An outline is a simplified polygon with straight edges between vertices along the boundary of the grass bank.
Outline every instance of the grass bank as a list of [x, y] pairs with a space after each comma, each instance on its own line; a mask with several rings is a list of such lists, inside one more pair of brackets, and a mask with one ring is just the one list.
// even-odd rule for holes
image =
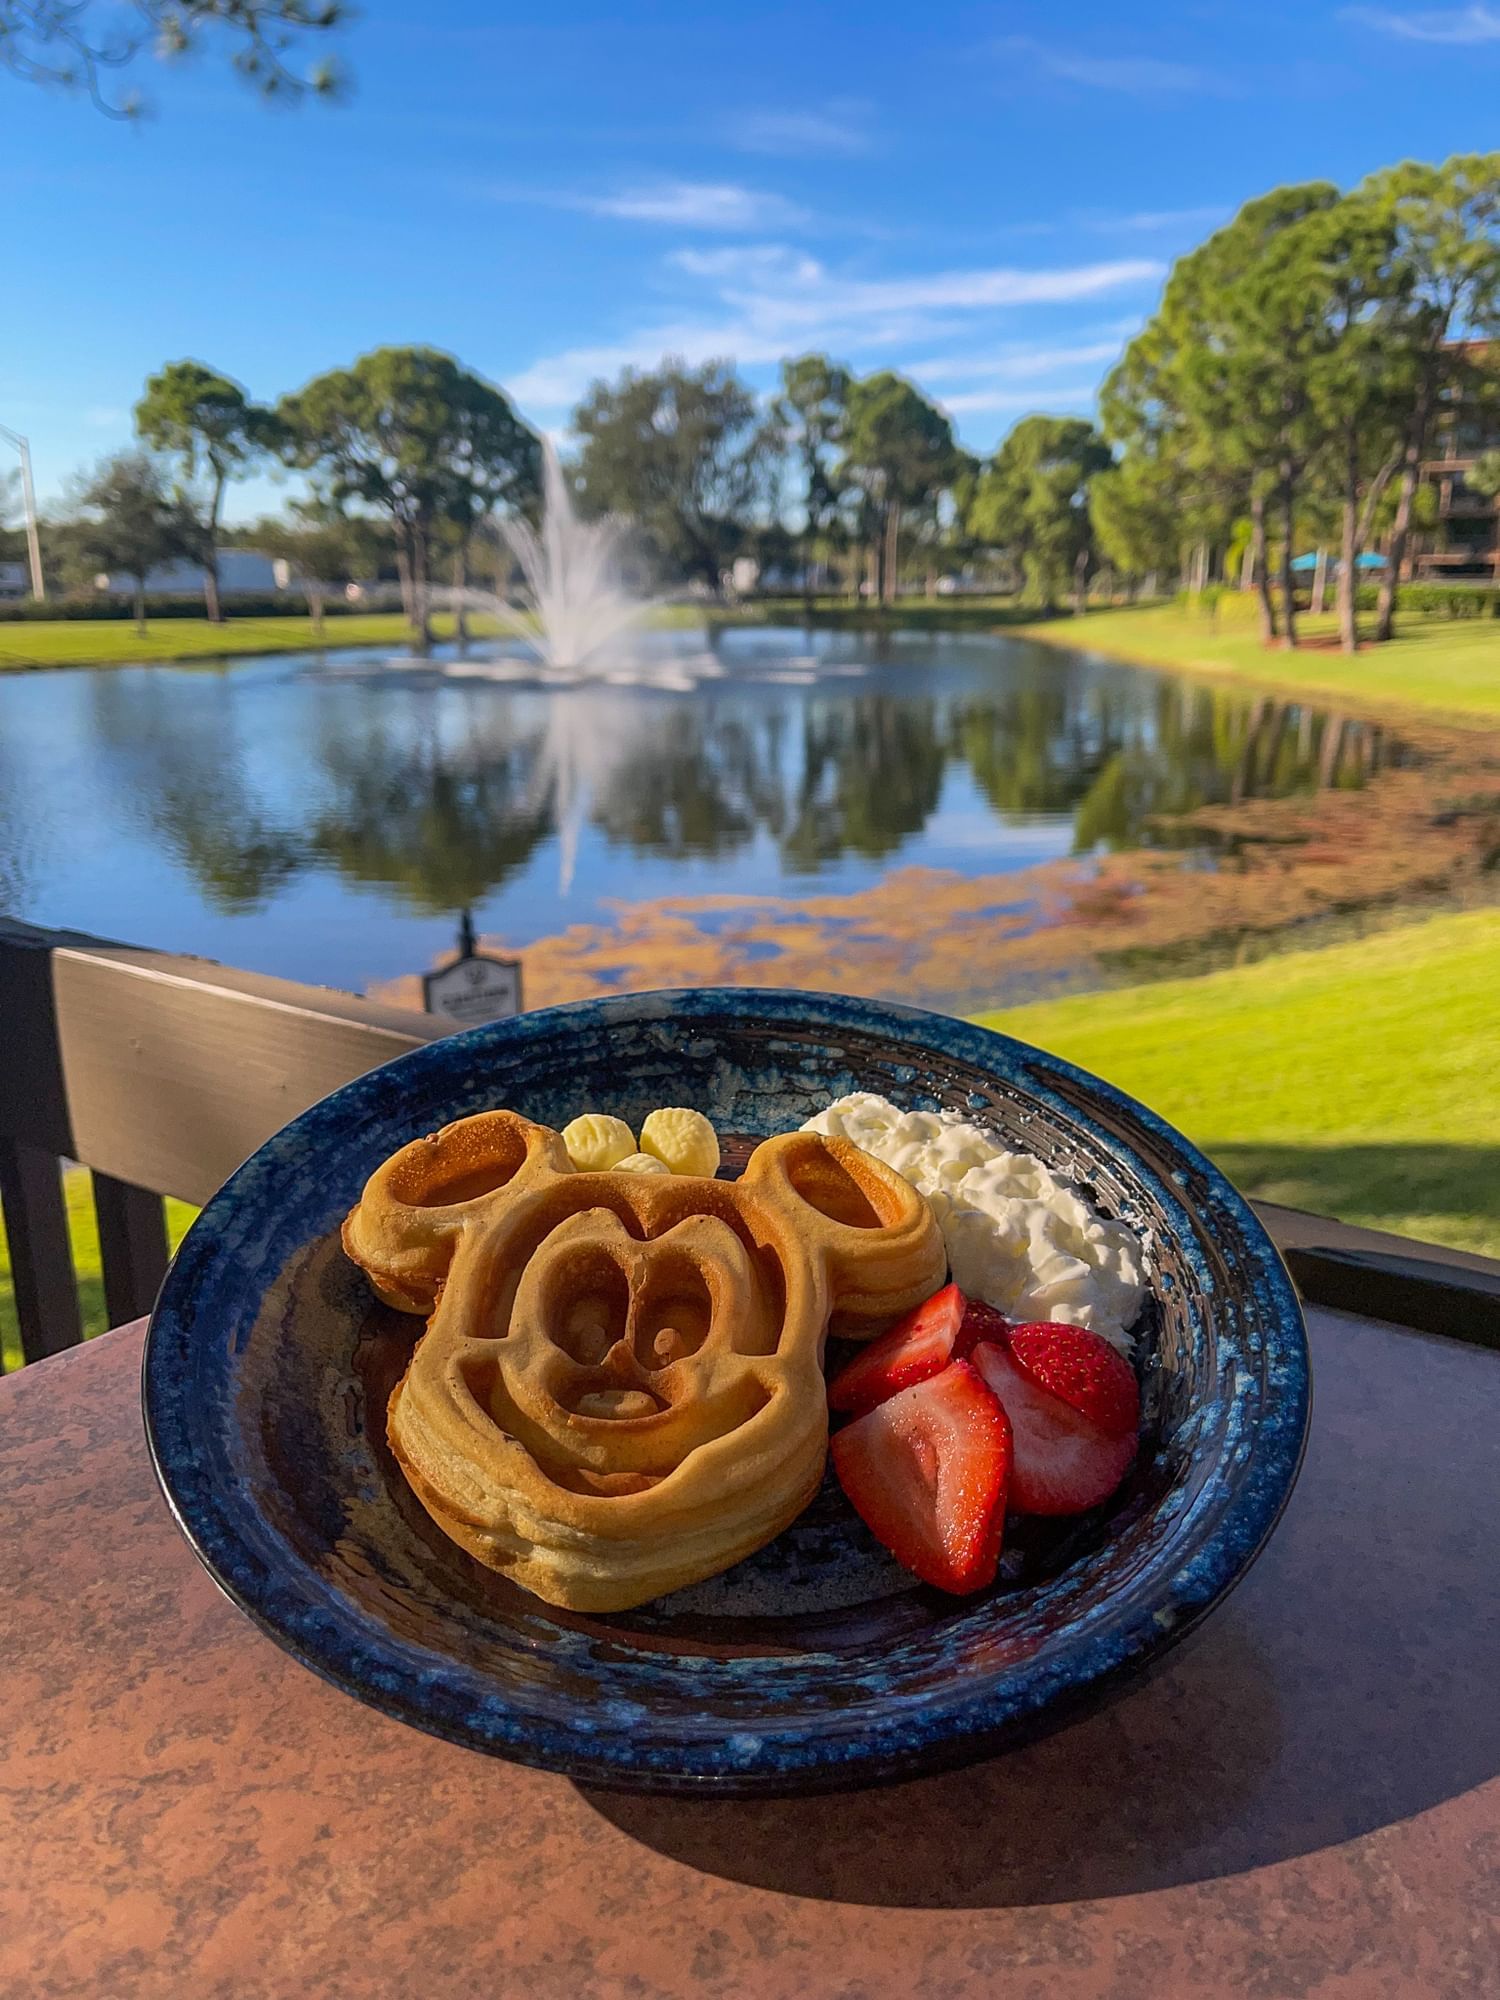
[[[809, 616], [800, 598], [760, 599], [718, 607], [695, 603], [659, 607], [648, 621], [659, 628], [718, 625], [785, 625], [868, 631], [1010, 631], [1054, 645], [1097, 651], [1128, 662], [1164, 667], [1300, 694], [1357, 711], [1425, 711], [1474, 726], [1500, 722], [1500, 620], [1455, 620], [1433, 614], [1403, 613], [1395, 641], [1348, 658], [1336, 650], [1333, 615], [1301, 621], [1308, 646], [1293, 653], [1264, 649], [1255, 634], [1253, 602], [1234, 592], [1213, 616], [1172, 604], [1094, 611], [1037, 622], [1008, 598], [904, 599], [894, 608], [832, 599], [818, 602]], [[161, 619], [140, 636], [127, 621], [0, 621], [0, 671], [75, 665], [145, 664], [366, 645], [405, 648], [410, 633], [399, 613], [331, 617], [319, 636], [306, 617], [244, 617], [215, 626], [202, 619]], [[469, 627], [481, 639], [499, 632], [494, 622], [475, 617]], [[437, 640], [452, 637], [452, 619], [441, 615], [433, 620]]]
[[[329, 617], [318, 635], [309, 618], [292, 616], [231, 617], [218, 626], [203, 619], [165, 618], [150, 622], [144, 636], [128, 620], [0, 620], [0, 673], [49, 667], [163, 663], [366, 645], [407, 646], [410, 634], [402, 615], [393, 612]], [[991, 630], [1035, 615], [1018, 611], [1010, 599], [905, 600], [895, 608], [828, 601], [816, 606], [810, 622], [821, 627], [872, 630]], [[656, 628], [693, 628], [716, 624], [800, 626], [808, 622], [801, 599], [765, 599], [720, 606], [694, 602], [659, 606], [645, 622]], [[471, 635], [481, 638], [499, 635], [498, 623], [476, 615], [468, 620]], [[434, 637], [440, 642], [453, 636], [453, 619], [441, 613], [432, 619]]]
[[1034, 625], [1038, 617], [1034, 608], [1021, 608], [1013, 596], [965, 596], [903, 597], [895, 605], [845, 598], [816, 598], [810, 608], [801, 597], [767, 597], [751, 599], [712, 611], [695, 606], [672, 607], [673, 611], [689, 611], [705, 622], [877, 631], [995, 631], [1005, 627]]
[[983, 1017], [986, 1022], [1073, 1060], [1141, 1098], [1200, 1144], [1250, 1195], [1500, 1257], [1500, 1022], [1494, 1003], [1496, 966], [1500, 963], [1500, 911], [1485, 910], [1441, 917], [1360, 940], [1199, 977], [1074, 998]]
[[1262, 647], [1255, 626], [1253, 601], [1235, 594], [1225, 598], [1216, 616], [1177, 605], [1090, 611], [1019, 628], [1027, 636], [1051, 644], [1095, 651], [1132, 663], [1174, 668], [1317, 698], [1320, 704], [1343, 703], [1356, 710], [1424, 710], [1471, 724], [1500, 722], [1500, 619], [1458, 620], [1435, 614], [1401, 614], [1395, 639], [1350, 656], [1335, 649], [1336, 623], [1332, 614], [1299, 620], [1299, 633], [1311, 643], [1292, 652]]
[[[74, 665], [146, 664], [364, 645], [405, 646], [408, 626], [398, 612], [328, 618], [319, 636], [308, 617], [242, 617], [215, 626], [205, 619], [160, 619], [141, 636], [128, 621], [101, 620], [0, 622], [0, 671]], [[451, 620], [435, 620], [439, 637], [451, 632]]]
[[[990, 1024], [1075, 1060], [1143, 1099], [1195, 1139], [1248, 1194], [1500, 1257], [1500, 1020], [1494, 1009], [1495, 967], [1500, 961], [1500, 910], [1446, 916], [1314, 952], [1290, 954], [1232, 970], [982, 1016]], [[74, 1255], [89, 1333], [105, 1325], [97, 1236], [85, 1173], [67, 1177]], [[0, 1238], [0, 1339], [11, 1367], [19, 1360], [7, 1258]], [[194, 1211], [175, 1202], [168, 1208], [174, 1243]]]

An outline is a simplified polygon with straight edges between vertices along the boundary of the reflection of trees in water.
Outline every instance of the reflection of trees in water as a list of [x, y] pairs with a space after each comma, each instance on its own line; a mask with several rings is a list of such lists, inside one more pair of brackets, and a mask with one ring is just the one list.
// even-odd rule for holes
[[591, 792], [590, 818], [610, 842], [647, 854], [677, 858], [723, 855], [749, 844], [759, 825], [779, 823], [782, 805], [777, 769], [780, 731], [760, 725], [771, 718], [750, 718], [678, 705], [659, 707], [653, 705], [634, 717], [611, 718], [607, 708], [583, 713], [591, 738], [583, 770]]
[[4, 740], [0, 736], [0, 914], [17, 914], [28, 905], [35, 836], [33, 819], [15, 771], [10, 767]]
[[393, 688], [387, 703], [372, 707], [331, 686], [315, 706], [312, 736], [286, 753], [309, 762], [323, 801], [292, 816], [272, 810], [249, 782], [235, 689], [228, 674], [186, 688], [174, 680], [100, 675], [94, 685], [100, 749], [130, 792], [132, 805], [187, 871], [210, 906], [233, 915], [257, 911], [296, 874], [324, 865], [354, 882], [386, 886], [423, 913], [445, 913], [480, 899], [522, 867], [552, 826], [551, 791], [536, 784], [536, 741], [478, 732], [456, 743], [424, 730]]
[[939, 705], [933, 700], [867, 695], [835, 702], [810, 700], [804, 710], [800, 783], [781, 851], [788, 868], [807, 873], [850, 849], [869, 858], [882, 858], [923, 828], [938, 804], [948, 752], [941, 729]]
[[1315, 790], [1321, 783], [1362, 783], [1373, 765], [1363, 725], [1354, 746], [1345, 725], [1304, 708], [1179, 681], [1059, 682], [1029, 686], [993, 703], [966, 706], [957, 730], [960, 748], [986, 798], [1004, 814], [1072, 811], [1075, 849], [1124, 848], [1166, 837], [1153, 821], [1169, 822], [1200, 807]]
[[231, 915], [260, 910], [306, 862], [300, 829], [268, 811], [246, 779], [235, 684], [227, 671], [196, 677], [189, 688], [175, 677], [156, 677], [149, 672], [136, 677], [108, 671], [94, 677], [92, 695], [100, 752], [129, 789], [132, 811], [150, 826], [192, 878], [210, 907]]
[[1117, 849], [1140, 844], [1150, 837], [1150, 823], [1156, 816], [1172, 817], [1231, 797], [1243, 760], [1249, 710], [1244, 700], [1183, 683], [1163, 682], [1157, 685], [1148, 726], [1113, 745], [1074, 810], [1074, 845], [1080, 853], [1101, 845]]
[[1067, 811], [1074, 807], [1117, 744], [1123, 727], [1123, 705], [1112, 700], [1105, 689], [1082, 689], [1060, 673], [1055, 680], [1029, 684], [987, 701], [965, 704], [956, 724], [956, 746], [985, 797], [1000, 813], [1014, 816]]
[[946, 754], [934, 700], [863, 694], [831, 701], [814, 692], [807, 701], [705, 702], [653, 711], [650, 733], [623, 727], [612, 730], [604, 757], [596, 741], [592, 757], [593, 821], [609, 839], [650, 854], [677, 857], [724, 854], [747, 845], [761, 829], [777, 842], [788, 868], [809, 871], [849, 850], [878, 859], [923, 827], [937, 804]]
[[410, 908], [434, 916], [476, 904], [524, 867], [554, 826], [554, 787], [539, 761], [539, 734], [514, 737], [477, 728], [459, 743], [405, 726], [411, 718], [398, 715], [394, 729], [385, 715], [363, 709], [354, 728], [347, 716], [327, 712], [315, 745], [326, 786], [325, 799], [308, 830], [308, 852], [352, 882], [390, 887]]
[[[382, 887], [425, 915], [477, 904], [519, 873], [555, 832], [566, 886], [578, 827], [591, 822], [609, 844], [668, 859], [729, 855], [767, 834], [789, 873], [811, 873], [849, 851], [878, 861], [921, 833], [939, 804], [948, 762], [962, 763], [1000, 818], [1072, 814], [1077, 850], [1172, 840], [1172, 821], [1201, 806], [1360, 783], [1394, 751], [1372, 726], [1191, 683], [1059, 668], [980, 695], [922, 692], [919, 668], [903, 690], [718, 690], [681, 703], [604, 688], [558, 694], [328, 679], [309, 687], [290, 712], [308, 724], [283, 748], [275, 801], [254, 778], [267, 727], [259, 689], [225, 673], [199, 677], [98, 674], [92, 688], [99, 757], [135, 812], [186, 869], [212, 908], [252, 913], [301, 871], [329, 868], [351, 883]], [[0, 771], [0, 908], [22, 899], [27, 830]]]

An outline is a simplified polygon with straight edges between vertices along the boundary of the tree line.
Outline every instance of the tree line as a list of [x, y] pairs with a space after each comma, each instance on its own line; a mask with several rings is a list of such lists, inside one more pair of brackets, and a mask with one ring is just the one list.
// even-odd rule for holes
[[[1375, 636], [1390, 637], [1398, 576], [1417, 515], [1422, 471], [1444, 424], [1461, 408], [1477, 420], [1496, 409], [1500, 370], [1492, 343], [1500, 333], [1500, 154], [1457, 156], [1440, 167], [1410, 162], [1375, 173], [1347, 195], [1326, 181], [1286, 187], [1255, 200], [1172, 271], [1160, 307], [1103, 386], [1102, 434], [1117, 457], [1096, 480], [1089, 504], [1093, 530], [1105, 555], [1128, 570], [1168, 567], [1186, 540], [1231, 554], [1259, 592], [1262, 637], [1297, 644], [1293, 563], [1299, 542], [1337, 538], [1340, 635], [1348, 651], [1357, 645], [1358, 562], [1379, 529], [1385, 554]], [[1500, 489], [1500, 467], [1491, 456], [1469, 480], [1481, 492]]]
[[[777, 390], [762, 399], [724, 362], [631, 371], [592, 388], [572, 417], [569, 478], [581, 511], [628, 516], [653, 581], [720, 591], [739, 556], [801, 576], [802, 589], [839, 588], [893, 603], [904, 581], [974, 564], [1039, 608], [1082, 595], [1100, 573], [1135, 584], [1193, 570], [1255, 585], [1265, 640], [1298, 641], [1294, 562], [1299, 545], [1336, 543], [1342, 641], [1357, 644], [1359, 558], [1378, 535], [1386, 552], [1375, 633], [1390, 636], [1399, 568], [1422, 509], [1421, 468], [1457, 406], [1479, 413], [1500, 403], [1500, 266], [1500, 153], [1383, 169], [1347, 194], [1324, 182], [1279, 189], [1254, 201], [1173, 268], [1158, 309], [1104, 383], [1098, 419], [1040, 414], [1024, 417], [986, 460], [963, 448], [942, 408], [894, 371], [862, 376], [821, 353], [786, 360]], [[218, 556], [228, 484], [269, 462], [301, 473], [306, 493], [243, 539], [289, 562], [316, 601], [327, 587], [393, 565], [412, 624], [424, 630], [434, 583], [508, 588], [511, 564], [495, 519], [538, 508], [543, 444], [500, 389], [436, 349], [383, 347], [267, 405], [200, 361], [173, 362], [150, 379], [134, 413], [141, 449], [102, 464], [50, 537], [75, 577], [103, 568], [136, 578], [138, 613], [149, 569], [175, 557], [201, 565], [209, 617], [219, 618]], [[1500, 463], [1482, 463], [1470, 485], [1500, 490]]]

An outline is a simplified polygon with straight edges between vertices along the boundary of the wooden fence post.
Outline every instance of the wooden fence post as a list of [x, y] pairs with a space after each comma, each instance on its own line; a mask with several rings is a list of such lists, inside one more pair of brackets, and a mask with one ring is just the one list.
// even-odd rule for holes
[[38, 1148], [0, 1136], [0, 1207], [3, 1211], [23, 1360], [32, 1362], [77, 1344], [81, 1336], [79, 1307], [58, 1158]]

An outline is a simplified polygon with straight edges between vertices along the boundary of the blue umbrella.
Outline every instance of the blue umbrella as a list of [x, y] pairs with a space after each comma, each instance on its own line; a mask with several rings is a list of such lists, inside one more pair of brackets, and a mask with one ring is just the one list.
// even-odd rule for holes
[[[1356, 569], [1362, 571], [1382, 571], [1386, 565], [1386, 557], [1374, 552], [1367, 552], [1356, 558]], [[1316, 572], [1318, 559], [1316, 552], [1295, 557], [1291, 566], [1294, 573], [1309, 574]], [[1329, 561], [1329, 571], [1336, 571], [1339, 566], [1338, 561]]]

